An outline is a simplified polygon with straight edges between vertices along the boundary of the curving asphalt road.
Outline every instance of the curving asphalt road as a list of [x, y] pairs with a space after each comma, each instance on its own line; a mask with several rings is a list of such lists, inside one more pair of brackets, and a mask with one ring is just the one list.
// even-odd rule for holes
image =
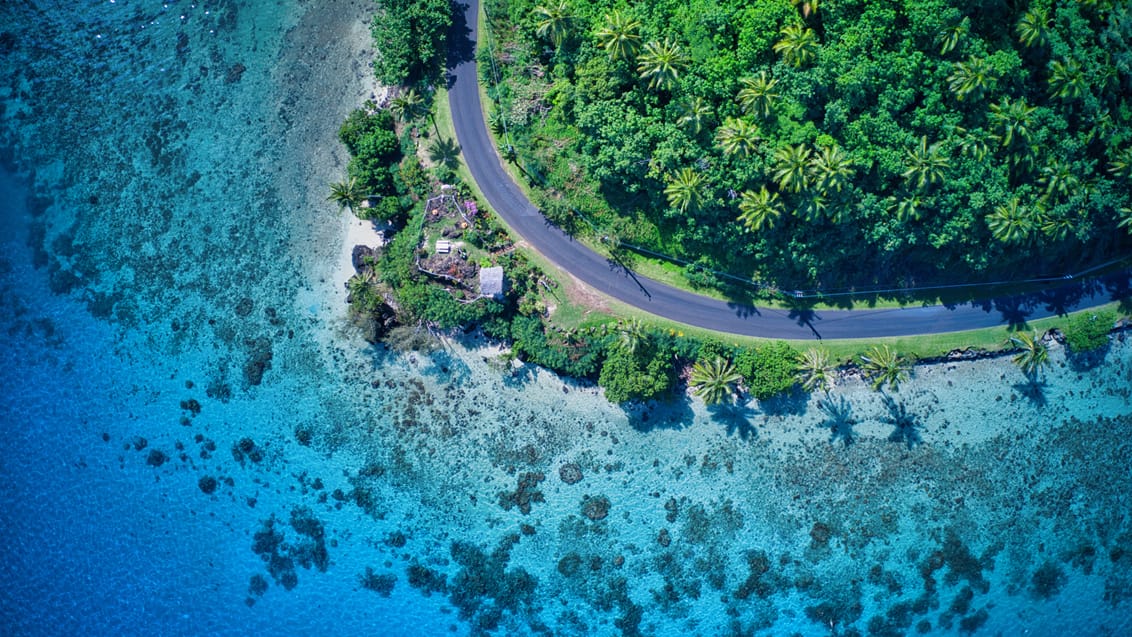
[[858, 338], [928, 334], [1010, 325], [1089, 307], [1129, 296], [1129, 274], [1052, 288], [1035, 293], [954, 306], [941, 305], [867, 310], [783, 310], [757, 307], [721, 301], [684, 291], [636, 274], [594, 252], [548, 222], [519, 189], [503, 167], [501, 159], [489, 135], [482, 110], [474, 52], [479, 0], [468, 0], [461, 25], [458, 15], [450, 38], [449, 101], [457, 137], [470, 172], [493, 209], [517, 233], [536, 250], [581, 281], [604, 294], [651, 313], [680, 323], [736, 334], [785, 339]]

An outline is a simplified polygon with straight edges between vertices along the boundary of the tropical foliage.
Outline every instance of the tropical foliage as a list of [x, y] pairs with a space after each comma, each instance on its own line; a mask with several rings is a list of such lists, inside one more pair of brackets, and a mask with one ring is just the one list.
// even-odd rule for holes
[[910, 366], [906, 360], [887, 345], [873, 347], [865, 354], [860, 355], [861, 367], [866, 377], [870, 382], [874, 390], [880, 390], [886, 385], [893, 389], [898, 389], [900, 383], [908, 379]]
[[1075, 315], [1071, 318], [1064, 331], [1066, 342], [1072, 352], [1077, 353], [1084, 353], [1100, 349], [1108, 343], [1108, 337], [1116, 321], [1116, 313], [1109, 311], [1087, 311]]
[[1036, 333], [1020, 332], [1010, 337], [1008, 343], [1019, 350], [1012, 359], [1025, 375], [1035, 377], [1049, 362], [1049, 353], [1047, 345]]
[[736, 391], [737, 384], [742, 380], [742, 376], [730, 361], [721, 356], [717, 355], [710, 359], [697, 361], [692, 368], [689, 379], [689, 384], [692, 389], [693, 394], [700, 398], [708, 405], [719, 404], [731, 398]]
[[[690, 0], [686, 2], [485, 0], [495, 59], [500, 85], [488, 82], [498, 119], [505, 120], [521, 166], [594, 222], [596, 229], [681, 260], [788, 289], [922, 286], [1026, 278], [1033, 272], [1074, 272], [1132, 251], [1132, 224], [1121, 211], [1132, 208], [1132, 58], [1132, 4], [1105, 2], [1049, 2], [973, 4], [952, 0], [785, 2], [781, 0]], [[570, 14], [569, 33], [555, 48], [539, 6]]]
[[375, 74], [382, 83], [392, 86], [421, 82], [430, 82], [438, 78], [447, 52], [447, 35], [452, 23], [451, 6], [449, 0], [378, 0], [378, 10], [371, 24], [371, 31], [375, 42], [380, 43], [374, 63]]
[[810, 348], [800, 354], [796, 376], [797, 381], [805, 391], [826, 390], [832, 386], [834, 381], [834, 368], [830, 361], [828, 352], [820, 348]]

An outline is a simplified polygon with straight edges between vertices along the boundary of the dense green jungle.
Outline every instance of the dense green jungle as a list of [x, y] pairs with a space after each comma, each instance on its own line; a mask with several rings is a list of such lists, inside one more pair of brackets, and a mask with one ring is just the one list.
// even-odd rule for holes
[[487, 0], [485, 4], [489, 33], [480, 41], [480, 71], [493, 103], [489, 118], [506, 154], [536, 185], [532, 198], [550, 219], [577, 233], [611, 237], [616, 245], [673, 256], [692, 286], [722, 286], [734, 275], [769, 287], [826, 291], [896, 288], [1020, 279], [1073, 273], [1129, 255], [1132, 238], [1132, 2], [1025, 2], [721, 0], [540, 3], [534, 0]]

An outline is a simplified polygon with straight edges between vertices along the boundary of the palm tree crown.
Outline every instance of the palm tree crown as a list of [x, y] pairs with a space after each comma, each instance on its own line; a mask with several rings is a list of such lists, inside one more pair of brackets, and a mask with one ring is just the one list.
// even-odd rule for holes
[[1048, 81], [1050, 93], [1053, 97], [1066, 100], [1076, 99], [1084, 95], [1089, 87], [1084, 74], [1079, 64], [1072, 60], [1068, 59], [1060, 61], [1054, 61], [1050, 63], [1050, 75]]
[[422, 114], [424, 101], [415, 89], [411, 89], [392, 99], [389, 106], [390, 111], [398, 120], [407, 122], [417, 118]]
[[711, 360], [699, 360], [693, 366], [689, 380], [694, 395], [704, 400], [705, 404], [710, 405], [721, 403], [731, 397], [742, 377], [729, 360], [717, 355]]
[[640, 46], [640, 38], [639, 34], [640, 22], [615, 10], [614, 12], [605, 16], [606, 25], [595, 33], [599, 45], [614, 59], [622, 59], [628, 61], [635, 57]]
[[855, 172], [850, 158], [843, 150], [836, 146], [822, 146], [810, 161], [810, 169], [815, 181], [816, 188], [824, 193], [833, 190], [840, 192], [852, 179]]
[[1022, 98], [1011, 100], [1004, 97], [1000, 103], [990, 105], [990, 118], [994, 121], [1001, 132], [1000, 136], [1003, 147], [1008, 146], [1016, 139], [1025, 144], [1029, 142], [1029, 127], [1035, 107], [1029, 106]]
[[798, 192], [807, 187], [810, 178], [808, 163], [811, 153], [810, 149], [803, 144], [789, 145], [775, 152], [775, 164], [774, 177], [783, 189]]
[[697, 135], [702, 131], [704, 122], [712, 113], [713, 109], [708, 101], [702, 97], [696, 96], [681, 103], [679, 107], [679, 115], [676, 121], [678, 125], [686, 129], [693, 135]]
[[758, 191], [746, 190], [740, 196], [739, 208], [741, 215], [737, 218], [749, 230], [758, 231], [765, 227], [772, 228], [782, 213], [782, 207], [777, 193], [772, 193], [764, 186]]
[[970, 26], [970, 17], [964, 17], [963, 19], [943, 29], [937, 34], [936, 43], [940, 45], [940, 55], [945, 55], [956, 48], [960, 41], [968, 34]]
[[690, 208], [696, 208], [702, 200], [701, 186], [703, 181], [703, 176], [690, 168], [683, 168], [674, 176], [663, 192], [668, 198], [670, 205], [685, 213]]
[[736, 97], [739, 104], [746, 113], [754, 114], [765, 119], [769, 117], [772, 111], [774, 104], [781, 96], [774, 90], [778, 80], [769, 77], [764, 69], [756, 77], [740, 79], [742, 86]]
[[978, 99], [986, 92], [993, 89], [997, 82], [997, 78], [993, 67], [987, 59], [970, 56], [966, 62], [957, 63], [948, 78], [949, 89], [955, 94], [957, 99], [962, 101], [968, 98]]
[[572, 11], [566, 1], [562, 0], [555, 6], [537, 6], [534, 12], [536, 17], [536, 34], [540, 37], [549, 38], [556, 48], [561, 46], [562, 42], [568, 37], [574, 19]]
[[1019, 199], [1015, 197], [1005, 205], [997, 206], [993, 212], [987, 215], [986, 220], [988, 227], [995, 238], [1005, 243], [1020, 243], [1029, 238], [1034, 228], [1034, 224], [1030, 211], [1020, 205]]
[[742, 119], [736, 118], [729, 118], [716, 130], [716, 138], [720, 147], [726, 155], [736, 155], [747, 156], [754, 152], [760, 140], [758, 127]]
[[1015, 29], [1020, 43], [1027, 47], [1042, 46], [1046, 40], [1046, 31], [1048, 20], [1048, 15], [1046, 10], [1042, 8], [1034, 8], [1023, 15], [1017, 23]]
[[687, 64], [687, 59], [679, 45], [673, 39], [667, 38], [663, 42], [653, 41], [644, 44], [644, 52], [638, 57], [638, 71], [642, 79], [648, 80], [650, 89], [671, 90], [675, 85], [680, 73]]
[[907, 151], [906, 165], [907, 169], [902, 175], [908, 183], [918, 189], [943, 181], [946, 168], [949, 166], [950, 161], [940, 147], [939, 143], [928, 145], [926, 136], [922, 136], [919, 145]]
[[862, 366], [866, 376], [871, 382], [874, 390], [880, 390], [886, 383], [894, 389], [898, 389], [899, 384], [908, 378], [909, 372], [907, 362], [887, 345], [875, 346], [865, 354], [860, 355]]
[[337, 203], [340, 209], [348, 207], [351, 211], [365, 199], [365, 195], [359, 182], [357, 177], [350, 177], [347, 181], [343, 182], [330, 183], [330, 193], [327, 200]]
[[797, 67], [803, 66], [813, 60], [816, 56], [819, 45], [816, 33], [811, 29], [799, 24], [786, 26], [781, 32], [782, 39], [773, 46], [774, 51], [781, 54], [786, 62]]
[[1048, 347], [1042, 339], [1038, 337], [1036, 333], [1021, 332], [1009, 338], [1008, 344], [1021, 349], [1012, 359], [1026, 376], [1035, 377], [1049, 362], [1049, 354]]
[[797, 380], [805, 391], [812, 391], [816, 389], [828, 389], [833, 383], [833, 366], [831, 365], [828, 352], [820, 348], [810, 348], [801, 354], [796, 375]]

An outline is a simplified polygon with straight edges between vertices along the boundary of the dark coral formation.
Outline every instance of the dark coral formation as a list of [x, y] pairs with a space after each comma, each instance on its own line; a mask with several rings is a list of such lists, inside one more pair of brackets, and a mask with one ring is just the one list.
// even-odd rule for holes
[[282, 526], [274, 515], [261, 522], [261, 527], [253, 536], [253, 551], [267, 564], [268, 572], [277, 583], [287, 590], [293, 589], [298, 583], [296, 566], [325, 572], [329, 565], [329, 554], [327, 549], [324, 525], [306, 507], [297, 507], [291, 511], [289, 525], [294, 537], [289, 540], [286, 534], [286, 527]]
[[598, 521], [606, 518], [611, 508], [611, 504], [608, 498], [604, 496], [595, 496], [597, 497], [584, 496], [582, 504], [582, 511], [585, 516], [591, 520]]
[[562, 482], [569, 485], [575, 484], [583, 480], [583, 474], [579, 465], [575, 463], [568, 463], [562, 465], [559, 469], [559, 476]]
[[397, 579], [396, 575], [390, 574], [378, 574], [374, 572], [372, 568], [367, 566], [364, 574], [359, 575], [359, 580], [363, 588], [373, 591], [384, 597], [389, 597], [394, 589]]
[[546, 479], [544, 474], [535, 472], [529, 472], [519, 475], [517, 489], [511, 492], [502, 492], [498, 494], [499, 504], [503, 509], [509, 511], [516, 506], [523, 515], [530, 514], [532, 503], [540, 503], [545, 501], [544, 496], [537, 486]]
[[232, 446], [231, 451], [234, 459], [242, 465], [245, 464], [245, 460], [249, 460], [254, 463], [259, 463], [263, 461], [264, 457], [263, 450], [250, 438], [245, 437], [241, 439]]
[[211, 494], [215, 492], [218, 486], [218, 483], [216, 479], [210, 476], [203, 476], [198, 481], [198, 486], [203, 493], [207, 494]]

